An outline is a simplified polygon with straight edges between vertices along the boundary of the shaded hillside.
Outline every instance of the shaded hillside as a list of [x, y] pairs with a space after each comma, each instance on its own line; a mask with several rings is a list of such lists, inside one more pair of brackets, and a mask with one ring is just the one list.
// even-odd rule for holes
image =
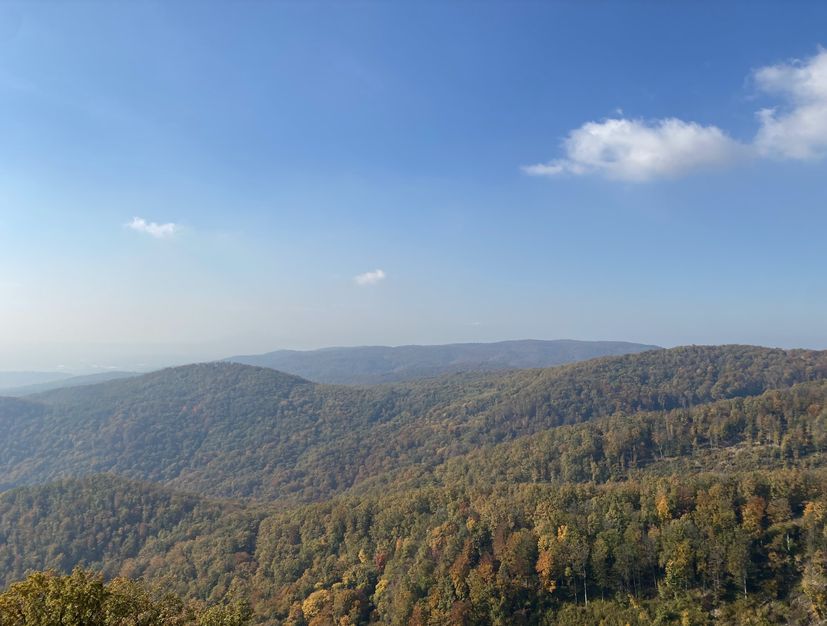
[[0, 569], [4, 584], [20, 578], [28, 569], [51, 569], [69, 571], [78, 565], [91, 566], [109, 576], [116, 576], [134, 569], [130, 564], [149, 546], [153, 555], [165, 554], [172, 545], [195, 541], [198, 536], [208, 534], [218, 523], [229, 524], [239, 508], [229, 503], [214, 503], [189, 495], [176, 494], [160, 487], [104, 475], [81, 479], [70, 479], [35, 488], [12, 490], [0, 495]]
[[265, 516], [264, 511], [229, 501], [216, 501], [179, 493], [148, 483], [132, 481], [110, 475], [96, 475], [80, 479], [68, 479], [36, 487], [19, 488], [0, 494], [0, 588], [22, 578], [27, 571], [45, 569], [68, 572], [77, 566], [89, 567], [110, 577], [121, 576], [164, 580], [180, 594], [205, 600], [219, 599], [227, 592], [237, 568], [249, 574], [260, 520]]
[[232, 357], [227, 361], [270, 368], [295, 374], [316, 382], [339, 384], [371, 384], [406, 381], [465, 371], [497, 371], [501, 370], [550, 367], [599, 357], [620, 355], [660, 349], [656, 346], [624, 342], [559, 340], [523, 340], [498, 342], [437, 345], [414, 345], [393, 347], [377, 346], [329, 348], [311, 351], [282, 350], [263, 354]]
[[41, 416], [47, 412], [47, 407], [42, 403], [21, 398], [0, 396], [0, 434], [6, 437], [18, 436], [17, 428], [22, 424], [16, 420], [24, 420]]
[[501, 374], [451, 376], [430, 381], [372, 388], [356, 388], [319, 385], [268, 369], [225, 363], [215, 363], [174, 368], [131, 379], [56, 391], [0, 404], [0, 486], [9, 487], [99, 472], [110, 472], [214, 496], [248, 496], [303, 501], [325, 498], [372, 477], [424, 464], [429, 466], [484, 445], [494, 444], [557, 426], [616, 414], [679, 408], [720, 399], [760, 394], [764, 390], [827, 377], [827, 353], [727, 346], [683, 348], [595, 360], [556, 368]]
[[[9, 410], [0, 415], [0, 484], [5, 487], [91, 473], [114, 472], [133, 478], [165, 482], [216, 495], [289, 495], [296, 480], [295, 466], [303, 456], [315, 454], [317, 446], [346, 437], [358, 437], [369, 431], [372, 424], [404, 411], [406, 394], [320, 386], [297, 377], [266, 369], [234, 364], [216, 363], [173, 368], [134, 378], [89, 386], [56, 390], [17, 401], [6, 399]], [[308, 498], [338, 490], [335, 467], [327, 463], [332, 484], [308, 478], [307, 484], [321, 482]], [[410, 399], [409, 411], [416, 412], [440, 400], [440, 393]], [[453, 397], [441, 383], [434, 388]]]

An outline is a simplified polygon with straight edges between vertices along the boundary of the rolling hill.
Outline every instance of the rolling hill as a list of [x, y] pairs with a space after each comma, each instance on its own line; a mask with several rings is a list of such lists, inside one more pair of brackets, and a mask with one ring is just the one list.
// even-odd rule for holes
[[822, 607], [820, 563], [827, 545], [827, 382], [823, 379], [747, 396], [670, 410], [610, 416], [552, 429], [458, 455], [438, 465], [359, 485], [329, 500], [286, 508], [278, 502], [216, 501], [106, 474], [16, 489], [0, 494], [0, 570], [6, 583], [21, 577], [27, 569], [52, 567], [65, 572], [79, 564], [113, 575], [145, 578], [183, 596], [217, 603], [241, 595], [251, 601], [257, 624], [540, 624], [549, 622], [564, 624], [814, 624]]
[[827, 377], [827, 352], [776, 350], [743, 346], [681, 348], [599, 359], [553, 368], [502, 373], [452, 375], [428, 381], [364, 388], [318, 384], [269, 369], [229, 363], [212, 363], [172, 368], [129, 379], [58, 390], [0, 403], [0, 487], [4, 488], [108, 471], [133, 479], [152, 481], [209, 496], [275, 498], [304, 502], [326, 498], [369, 478], [425, 464], [431, 466], [478, 448], [560, 426], [617, 414], [674, 409], [724, 399], [756, 395], [768, 390]]

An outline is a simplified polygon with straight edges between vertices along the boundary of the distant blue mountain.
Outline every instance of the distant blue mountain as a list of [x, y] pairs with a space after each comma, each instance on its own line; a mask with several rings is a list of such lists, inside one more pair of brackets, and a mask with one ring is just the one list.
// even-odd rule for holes
[[0, 389], [3, 393], [1, 395], [6, 395], [5, 390], [16, 387], [45, 383], [60, 380], [64, 380], [73, 377], [71, 373], [61, 372], [29, 371], [0, 371]]
[[73, 376], [69, 375], [57, 379], [53, 379], [42, 382], [22, 385], [13, 387], [4, 388], [0, 388], [0, 395], [16, 397], [28, 395], [64, 388], [90, 385], [108, 381], [132, 377], [138, 375], [137, 373], [121, 371], [109, 371], [87, 375]]
[[512, 369], [550, 367], [599, 357], [621, 355], [661, 349], [657, 346], [615, 341], [537, 340], [517, 340], [491, 343], [472, 343], [433, 345], [338, 347], [309, 351], [280, 350], [263, 354], [229, 357], [227, 361], [270, 368], [297, 375], [315, 382], [342, 384], [371, 384], [405, 381], [464, 371], [494, 371]]

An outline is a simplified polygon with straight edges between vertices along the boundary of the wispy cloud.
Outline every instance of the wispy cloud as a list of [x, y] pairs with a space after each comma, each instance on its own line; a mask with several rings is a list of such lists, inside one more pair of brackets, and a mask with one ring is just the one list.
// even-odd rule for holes
[[724, 166], [743, 158], [768, 157], [794, 159], [809, 159], [821, 157], [827, 152], [827, 50], [821, 49], [811, 58], [759, 68], [753, 72], [755, 83], [762, 92], [781, 97], [785, 102], [785, 107], [758, 110], [759, 129], [751, 142], [738, 142], [717, 126], [700, 124], [675, 118], [644, 120], [620, 117], [588, 122], [569, 132], [562, 144], [563, 156], [548, 162], [521, 167], [526, 174], [537, 176], [583, 175], [596, 174], [609, 179], [642, 182], [658, 178], [679, 176], [699, 169]]
[[355, 275], [354, 280], [357, 285], [364, 286], [375, 285], [386, 278], [386, 273], [381, 269], [378, 269]]
[[179, 229], [178, 225], [172, 222], [166, 223], [149, 222], [143, 218], [139, 217], [134, 217], [126, 226], [133, 230], [144, 233], [159, 239], [172, 237]]

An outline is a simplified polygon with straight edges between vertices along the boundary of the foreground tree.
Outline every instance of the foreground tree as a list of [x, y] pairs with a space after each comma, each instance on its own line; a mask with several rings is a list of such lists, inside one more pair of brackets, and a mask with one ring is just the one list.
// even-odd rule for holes
[[250, 612], [244, 604], [236, 603], [206, 607], [184, 602], [173, 594], [155, 592], [141, 582], [118, 578], [107, 584], [100, 575], [77, 567], [70, 575], [59, 575], [53, 572], [34, 572], [22, 581], [11, 585], [0, 597], [0, 624], [10, 626], [243, 626], [249, 622]]

